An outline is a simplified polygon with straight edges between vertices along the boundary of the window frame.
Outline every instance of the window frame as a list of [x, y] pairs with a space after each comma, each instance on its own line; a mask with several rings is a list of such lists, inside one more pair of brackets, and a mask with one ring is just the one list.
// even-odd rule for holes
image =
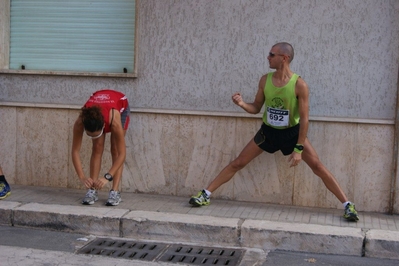
[[17, 74], [40, 75], [50, 75], [73, 76], [78, 76], [111, 77], [137, 78], [137, 58], [138, 30], [138, 26], [139, 16], [138, 8], [140, 0], [135, 0], [135, 15], [134, 44], [133, 73], [118, 73], [96, 72], [63, 71], [35, 70], [9, 69], [10, 45], [10, 14], [11, 0], [0, 0], [0, 74]]

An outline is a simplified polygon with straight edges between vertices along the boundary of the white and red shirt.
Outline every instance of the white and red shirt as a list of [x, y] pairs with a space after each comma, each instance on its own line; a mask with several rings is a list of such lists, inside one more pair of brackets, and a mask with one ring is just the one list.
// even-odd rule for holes
[[94, 92], [90, 97], [89, 100], [85, 103], [84, 107], [99, 106], [101, 109], [102, 114], [104, 118], [105, 124], [104, 132], [110, 132], [109, 118], [110, 110], [115, 109], [121, 113], [127, 108], [128, 104], [127, 97], [123, 93], [116, 91], [108, 89], [105, 89]]

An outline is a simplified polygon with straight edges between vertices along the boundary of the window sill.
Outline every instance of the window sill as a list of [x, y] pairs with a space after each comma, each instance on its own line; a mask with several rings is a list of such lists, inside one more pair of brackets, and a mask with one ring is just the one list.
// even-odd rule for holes
[[[255, 115], [242, 112], [231, 112], [209, 111], [191, 110], [167, 109], [135, 108], [131, 106], [131, 113], [157, 114], [168, 115], [185, 115], [211, 117], [222, 117], [243, 118], [247, 118], [262, 119], [263, 112]], [[395, 125], [395, 119], [369, 119], [361, 118], [339, 117], [315, 116], [310, 116], [309, 121], [319, 122], [342, 123], [362, 124], [383, 125]], [[33, 108], [65, 109], [76, 110], [80, 110], [82, 105], [49, 104], [47, 103], [38, 103], [16, 102], [2, 102], [0, 99], [0, 107], [10, 107]]]

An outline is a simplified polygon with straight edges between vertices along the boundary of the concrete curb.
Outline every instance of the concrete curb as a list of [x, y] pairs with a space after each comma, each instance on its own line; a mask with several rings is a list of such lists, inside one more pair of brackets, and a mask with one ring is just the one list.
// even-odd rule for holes
[[208, 216], [199, 216], [183, 214], [164, 213], [160, 212], [137, 211], [133, 211], [122, 218], [123, 237], [140, 239], [161, 240], [169, 240], [173, 239], [177, 241], [192, 242], [196, 243], [213, 244], [233, 246], [238, 246], [239, 232], [239, 219], [231, 218], [224, 218]]
[[2, 201], [1, 203], [0, 210], [1, 215], [0, 216], [0, 224], [7, 225], [12, 225], [13, 215], [13, 211], [16, 207], [21, 206], [21, 203], [17, 202], [6, 201]]
[[266, 251], [278, 249], [282, 250], [360, 256], [364, 255], [368, 257], [399, 259], [399, 232], [373, 229], [366, 232], [359, 228], [340, 227], [310, 224], [287, 223], [259, 220], [231, 218], [224, 218], [211, 216], [144, 211], [133, 211], [126, 209], [121, 209], [102, 207], [78, 206], [32, 203], [22, 204], [18, 202], [1, 202], [0, 209], [0, 224], [24, 227], [40, 228], [44, 229], [104, 236], [165, 241], [174, 241], [189, 242], [201, 244], [253, 248], [259, 248]]
[[267, 221], [247, 220], [242, 224], [241, 231], [242, 242], [244, 246], [259, 248], [266, 250], [272, 250], [277, 249], [281, 250], [331, 254], [349, 255], [362, 256], [364, 236], [361, 229], [353, 228], [339, 228], [328, 226], [308, 224], [288, 223], [279, 223]]
[[13, 219], [10, 223], [15, 226], [23, 226], [68, 232], [85, 233], [97, 235], [115, 236], [120, 237], [120, 220], [123, 215], [129, 212], [129, 210], [123, 209], [97, 208], [87, 208], [80, 206], [54, 205], [34, 203], [29, 203], [13, 209]]
[[395, 231], [378, 230], [370, 230], [366, 233], [365, 244], [365, 256], [368, 257], [384, 258], [397, 259], [399, 260], [399, 232]]

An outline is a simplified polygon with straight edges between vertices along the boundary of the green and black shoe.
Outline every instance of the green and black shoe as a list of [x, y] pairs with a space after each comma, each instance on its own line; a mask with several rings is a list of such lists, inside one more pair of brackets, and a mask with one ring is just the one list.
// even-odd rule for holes
[[357, 212], [353, 203], [348, 203], [345, 208], [345, 211], [343, 216], [346, 220], [351, 221], [357, 222], [359, 219]]
[[210, 204], [210, 199], [207, 195], [205, 191], [206, 190], [201, 190], [196, 196], [192, 196], [189, 201], [189, 205], [190, 204], [195, 207], [205, 206]]

